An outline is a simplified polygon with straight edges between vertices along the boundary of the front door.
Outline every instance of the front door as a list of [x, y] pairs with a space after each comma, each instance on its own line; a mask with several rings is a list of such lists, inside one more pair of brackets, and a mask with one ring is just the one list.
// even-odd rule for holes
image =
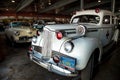
[[108, 42], [109, 44], [112, 39], [114, 27], [113, 23], [112, 25], [110, 19], [111, 21], [110, 17], [111, 19], [110, 15], [105, 15], [103, 18], [103, 22], [101, 23], [103, 23], [100, 30], [100, 38], [102, 42], [103, 47], [104, 46], [108, 44]]

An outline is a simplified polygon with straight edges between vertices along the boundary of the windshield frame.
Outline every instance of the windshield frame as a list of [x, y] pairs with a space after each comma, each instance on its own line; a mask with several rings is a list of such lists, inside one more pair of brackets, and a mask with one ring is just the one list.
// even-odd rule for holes
[[15, 28], [16, 27], [22, 27], [20, 26], [25, 27], [23, 26], [27, 27], [30, 27], [30, 24], [27, 22], [13, 22], [12, 21], [11, 26]]
[[[86, 14], [82, 15], [78, 15], [74, 17], [71, 21], [71, 23], [82, 23], [95, 24], [99, 24], [100, 22], [100, 16], [99, 15], [95, 15]], [[82, 17], [84, 17], [84, 20], [86, 17], [86, 22], [85, 20], [83, 21], [79, 21], [83, 19]]]

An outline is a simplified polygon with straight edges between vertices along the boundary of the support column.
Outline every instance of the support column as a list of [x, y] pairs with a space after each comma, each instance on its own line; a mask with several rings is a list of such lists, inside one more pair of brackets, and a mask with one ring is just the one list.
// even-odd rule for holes
[[80, 0], [80, 9], [81, 11], [84, 10], [84, 0]]
[[115, 11], [115, 0], [110, 1], [113, 3], [111, 3], [112, 7], [111, 6], [112, 10], [113, 14]]
[[16, 12], [15, 14], [15, 16], [16, 22], [18, 20], [18, 16]]

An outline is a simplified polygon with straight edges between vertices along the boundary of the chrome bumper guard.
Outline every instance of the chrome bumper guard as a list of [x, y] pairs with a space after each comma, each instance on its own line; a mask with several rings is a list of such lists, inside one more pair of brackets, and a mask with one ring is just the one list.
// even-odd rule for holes
[[65, 76], [69, 76], [73, 77], [79, 75], [75, 73], [73, 73], [70, 71], [62, 68], [53, 64], [48, 62], [49, 61], [43, 61], [40, 59], [41, 58], [42, 58], [42, 56], [39, 58], [36, 57], [33, 55], [37, 53], [34, 53], [30, 51], [29, 50], [28, 54], [30, 58], [31, 61], [32, 59], [32, 61], [46, 69], [47, 69], [52, 72], [54, 72], [61, 75]]

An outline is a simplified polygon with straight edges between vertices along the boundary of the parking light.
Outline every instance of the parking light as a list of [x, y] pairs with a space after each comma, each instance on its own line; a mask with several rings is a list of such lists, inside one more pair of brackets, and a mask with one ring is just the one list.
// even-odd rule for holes
[[55, 63], [59, 63], [60, 62], [60, 58], [57, 56], [53, 56], [53, 60]]
[[58, 40], [59, 38], [59, 40], [63, 38], [63, 36], [62, 32], [56, 32], [56, 36]]

